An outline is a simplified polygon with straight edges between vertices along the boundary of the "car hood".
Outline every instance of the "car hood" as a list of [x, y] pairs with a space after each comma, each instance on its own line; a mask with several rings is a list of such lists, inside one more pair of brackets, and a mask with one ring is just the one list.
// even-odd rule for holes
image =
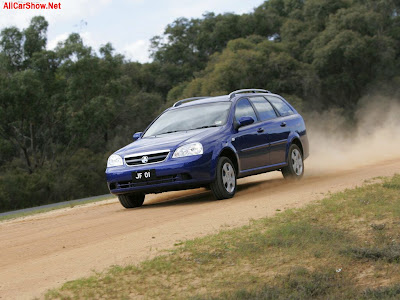
[[142, 153], [155, 151], [162, 150], [174, 150], [178, 147], [188, 143], [195, 142], [201, 142], [201, 140], [220, 131], [222, 127], [216, 127], [214, 128], [210, 128], [200, 129], [194, 130], [184, 131], [156, 136], [148, 137], [143, 138], [136, 141], [115, 152], [117, 154], [123, 156], [130, 154], [138, 153]]

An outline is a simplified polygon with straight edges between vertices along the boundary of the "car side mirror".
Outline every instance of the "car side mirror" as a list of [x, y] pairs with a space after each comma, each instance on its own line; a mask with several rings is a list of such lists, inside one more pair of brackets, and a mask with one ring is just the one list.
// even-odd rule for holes
[[253, 124], [255, 121], [252, 117], [248, 116], [243, 116], [245, 117], [241, 117], [238, 122], [239, 127], [245, 126], [248, 125]]
[[142, 135], [142, 132], [135, 132], [137, 133], [133, 134], [133, 141], [135, 141], [139, 139]]

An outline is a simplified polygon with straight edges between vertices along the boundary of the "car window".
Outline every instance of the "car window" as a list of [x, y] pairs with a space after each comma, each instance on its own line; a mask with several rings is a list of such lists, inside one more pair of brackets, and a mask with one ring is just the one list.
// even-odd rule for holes
[[165, 112], [156, 119], [147, 130], [143, 136], [144, 137], [155, 136], [163, 134], [167, 134], [175, 132], [193, 130], [211, 127], [217, 127], [225, 125], [227, 121], [227, 117], [232, 103], [225, 101], [224, 102], [208, 103], [175, 108]]
[[284, 102], [280, 98], [271, 96], [267, 96], [267, 98], [278, 111], [279, 112], [281, 116], [286, 116], [294, 114], [293, 110]]
[[261, 120], [262, 121], [271, 119], [277, 117], [276, 113], [274, 109], [270, 103], [263, 97], [251, 97], [250, 100], [253, 104], [256, 109]]
[[253, 121], [257, 121], [257, 117], [252, 106], [251, 105], [248, 99], [241, 99], [236, 103], [235, 117], [237, 121], [242, 117], [251, 117], [255, 120]]

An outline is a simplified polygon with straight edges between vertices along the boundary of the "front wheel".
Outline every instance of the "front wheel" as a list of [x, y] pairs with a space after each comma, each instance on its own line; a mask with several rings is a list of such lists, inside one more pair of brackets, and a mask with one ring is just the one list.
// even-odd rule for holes
[[232, 198], [236, 191], [236, 171], [230, 159], [226, 157], [220, 157], [217, 164], [216, 173], [216, 177], [214, 182], [210, 184], [210, 188], [214, 195], [217, 200]]
[[142, 206], [143, 203], [145, 198], [145, 194], [141, 193], [135, 193], [131, 194], [126, 194], [118, 195], [118, 198], [122, 206], [126, 208], [133, 208]]
[[304, 164], [302, 154], [300, 149], [297, 145], [293, 144], [292, 144], [289, 149], [288, 158], [288, 164], [286, 167], [282, 168], [282, 173], [285, 179], [300, 179], [303, 177], [304, 171]]

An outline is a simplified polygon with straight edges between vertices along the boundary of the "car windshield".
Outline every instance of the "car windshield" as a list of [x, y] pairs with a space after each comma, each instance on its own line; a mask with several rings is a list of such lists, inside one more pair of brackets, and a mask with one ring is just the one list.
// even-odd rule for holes
[[190, 106], [170, 110], [161, 115], [148, 129], [145, 133], [143, 137], [155, 136], [175, 132], [191, 130], [212, 127], [217, 127], [225, 125], [227, 118], [231, 102], [218, 102], [214, 103], [210, 103]]

